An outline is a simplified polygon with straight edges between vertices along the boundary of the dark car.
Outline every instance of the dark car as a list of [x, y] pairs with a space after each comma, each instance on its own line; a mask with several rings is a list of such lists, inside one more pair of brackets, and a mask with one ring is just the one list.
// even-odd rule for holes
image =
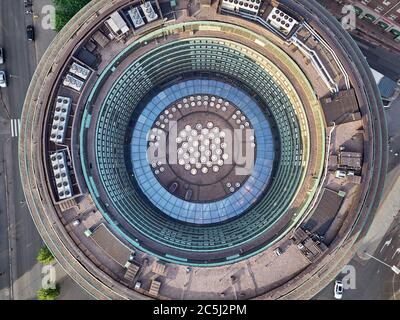
[[35, 37], [34, 31], [34, 27], [32, 25], [28, 25], [26, 29], [27, 33], [27, 39], [30, 41], [34, 41], [34, 35]]

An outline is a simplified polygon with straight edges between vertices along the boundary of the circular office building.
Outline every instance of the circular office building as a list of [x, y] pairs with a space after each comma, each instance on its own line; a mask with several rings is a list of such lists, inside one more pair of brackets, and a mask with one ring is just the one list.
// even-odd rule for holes
[[[314, 274], [326, 267], [332, 272], [346, 263], [371, 219], [381, 193], [386, 162], [383, 142], [386, 134], [379, 97], [364, 59], [353, 42], [321, 7], [311, 0], [290, 4], [258, 0], [234, 1], [130, 1], [97, 1], [83, 10], [60, 33], [42, 59], [31, 85], [24, 109], [20, 151], [21, 172], [28, 204], [35, 222], [47, 245], [71, 277], [97, 299], [134, 299], [139, 298], [190, 299], [304, 298], [332, 279], [327, 275], [313, 282]], [[296, 289], [300, 284], [310, 286], [300, 294]]]

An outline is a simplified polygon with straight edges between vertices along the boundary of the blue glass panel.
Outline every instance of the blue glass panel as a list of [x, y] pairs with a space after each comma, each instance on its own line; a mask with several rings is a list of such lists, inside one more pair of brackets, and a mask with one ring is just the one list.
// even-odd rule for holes
[[[228, 84], [213, 80], [190, 80], [172, 86], [166, 89], [151, 100], [144, 109], [140, 121], [135, 127], [131, 144], [134, 173], [142, 190], [154, 205], [171, 217], [184, 221], [198, 224], [219, 222], [240, 214], [249, 208], [253, 200], [259, 196], [264, 190], [270, 177], [272, 162], [274, 155], [272, 133], [268, 122], [255, 101], [254, 101], [242, 91]], [[186, 96], [198, 94], [206, 94], [219, 96], [230, 101], [241, 109], [251, 122], [254, 128], [256, 138], [259, 143], [257, 150], [257, 156], [254, 170], [248, 180], [238, 191], [223, 199], [212, 203], [191, 203], [169, 194], [154, 176], [147, 159], [147, 149], [146, 136], [148, 132], [160, 113], [175, 101]]]

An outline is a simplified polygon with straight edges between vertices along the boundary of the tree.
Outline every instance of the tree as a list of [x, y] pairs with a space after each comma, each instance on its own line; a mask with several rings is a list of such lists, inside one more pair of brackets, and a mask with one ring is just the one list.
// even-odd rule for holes
[[37, 293], [37, 299], [40, 300], [56, 300], [60, 294], [61, 290], [59, 285], [55, 285], [57, 286], [54, 288], [50, 288], [44, 289], [46, 288], [41, 288]]
[[43, 264], [48, 264], [52, 263], [55, 259], [50, 250], [45, 246], [40, 249], [38, 254], [37, 257], [37, 261]]
[[59, 31], [63, 28], [74, 15], [87, 4], [91, 1], [89, 0], [52, 0], [55, 6], [56, 10], [56, 30]]

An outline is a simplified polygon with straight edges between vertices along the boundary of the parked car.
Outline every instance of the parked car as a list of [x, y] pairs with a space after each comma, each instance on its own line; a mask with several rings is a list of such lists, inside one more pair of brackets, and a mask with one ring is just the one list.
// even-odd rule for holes
[[27, 39], [30, 41], [34, 41], [35, 34], [34, 33], [34, 27], [32, 25], [28, 25], [26, 29], [27, 33]]
[[6, 88], [7, 86], [7, 80], [5, 71], [0, 71], [0, 87]]
[[342, 299], [343, 293], [343, 285], [342, 281], [338, 280], [335, 281], [334, 290], [334, 295], [335, 299]]
[[3, 64], [4, 64], [5, 60], [3, 47], [2, 49], [0, 46], [0, 65]]

